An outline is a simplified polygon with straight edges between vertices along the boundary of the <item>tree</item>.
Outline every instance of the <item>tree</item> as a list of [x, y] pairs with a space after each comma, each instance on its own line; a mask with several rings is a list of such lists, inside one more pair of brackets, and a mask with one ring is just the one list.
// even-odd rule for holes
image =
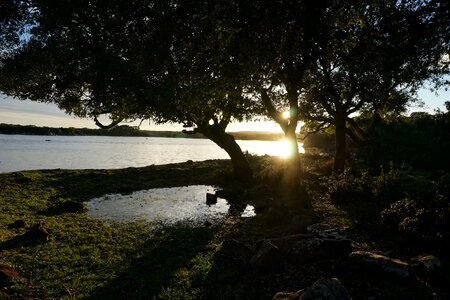
[[[345, 164], [347, 136], [358, 142], [367, 139], [370, 133], [383, 116], [390, 114], [398, 115], [412, 98], [411, 96], [425, 80], [439, 80], [441, 74], [448, 72], [448, 63], [444, 65], [442, 58], [448, 51], [448, 15], [442, 12], [448, 9], [448, 5], [437, 1], [368, 1], [357, 5], [336, 1], [327, 12], [325, 22], [329, 27], [324, 27], [318, 47], [318, 56], [309, 78], [311, 80], [309, 89], [302, 101], [301, 115], [308, 123], [309, 128], [322, 128], [330, 125], [334, 127], [336, 146], [334, 169], [338, 172], [343, 171]], [[361, 128], [354, 117], [371, 114], [373, 121], [370, 127]]]
[[[204, 15], [208, 12], [200, 5], [194, 3], [138, 0], [125, 3], [121, 1], [68, 1], [29, 1], [33, 11], [38, 11], [29, 41], [22, 47], [14, 50], [14, 55], [2, 60], [0, 89], [18, 98], [55, 103], [66, 112], [83, 117], [92, 117], [101, 128], [113, 127], [124, 120], [153, 119], [159, 122], [174, 121], [197, 126], [194, 130], [202, 133], [230, 153], [237, 178], [250, 181], [252, 175], [250, 167], [244, 155], [232, 136], [225, 133], [226, 125], [234, 118], [241, 119], [251, 111], [245, 106], [246, 102], [232, 100], [243, 98], [234, 91], [240, 87], [231, 83], [218, 89], [217, 84], [224, 76], [204, 74], [208, 69], [217, 74], [220, 69], [211, 64], [215, 61], [205, 54], [212, 54], [205, 49], [213, 46], [206, 37], [213, 29]], [[111, 124], [103, 125], [99, 120], [99, 115], [109, 115]]]
[[0, 57], [8, 56], [11, 52], [7, 49], [14, 49], [20, 46], [21, 40], [21, 36], [25, 35], [32, 24], [30, 17], [33, 13], [27, 10], [28, 6], [25, 1], [4, 0], [0, 2], [0, 45], [4, 45], [0, 51]]
[[[326, 6], [327, 0], [319, 3], [306, 0], [304, 1], [268, 1], [235, 2], [229, 6], [222, 6], [219, 19], [225, 36], [228, 37], [224, 46], [224, 53], [233, 59], [236, 65], [240, 67], [237, 76], [243, 87], [244, 94], [257, 102], [264, 114], [279, 124], [292, 148], [292, 157], [287, 161], [284, 184], [281, 189], [285, 191], [286, 202], [301, 209], [310, 208], [309, 198], [301, 181], [301, 168], [296, 133], [299, 121], [298, 111], [300, 98], [306, 86], [306, 76], [313, 61], [314, 35], [315, 25], [320, 24], [321, 16]], [[289, 117], [283, 118], [283, 112], [289, 111]]]
[[193, 128], [184, 132], [201, 133], [225, 150], [231, 158], [236, 178], [245, 181], [252, 180], [252, 171], [246, 158], [233, 136], [225, 132], [227, 125], [234, 120], [240, 121], [250, 118], [258, 113], [253, 101], [242, 94], [242, 84], [236, 74], [242, 71], [240, 65], [236, 64], [231, 55], [223, 51], [229, 34], [222, 31], [220, 19], [216, 16], [221, 6], [211, 7], [183, 1], [175, 8], [174, 16], [175, 28], [170, 49], [171, 64], [169, 73], [176, 83], [174, 96], [171, 101], [166, 102], [167, 106], [157, 112], [153, 119], [163, 122], [169, 121], [183, 123], [186, 128]]

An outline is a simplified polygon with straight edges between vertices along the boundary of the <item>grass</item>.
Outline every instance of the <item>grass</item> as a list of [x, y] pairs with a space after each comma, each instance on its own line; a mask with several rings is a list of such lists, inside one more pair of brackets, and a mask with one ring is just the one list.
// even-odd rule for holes
[[[210, 161], [195, 165], [182, 164], [123, 170], [31, 171], [4, 174], [0, 174], [0, 263], [16, 268], [28, 280], [19, 280], [8, 285], [8, 293], [18, 296], [42, 299], [73, 298], [79, 299], [92, 297], [107, 299], [136, 294], [136, 298], [170, 295], [174, 289], [169, 286], [163, 287], [173, 277], [183, 278], [183, 265], [196, 258], [195, 266], [203, 266], [196, 273], [207, 272], [208, 261], [217, 247], [213, 239], [216, 229], [165, 228], [152, 237], [148, 224], [115, 225], [111, 226], [92, 219], [82, 213], [69, 213], [56, 209], [65, 201], [84, 201], [109, 193], [124, 193], [154, 187], [195, 184], [210, 184], [214, 177], [210, 174], [223, 166], [224, 161]], [[24, 220], [28, 228], [39, 223], [50, 233], [49, 242], [26, 241], [27, 228], [12, 229], [7, 226], [17, 220]], [[141, 288], [149, 282], [153, 284], [152, 288]]]
[[[276, 196], [264, 183], [250, 187], [242, 186], [229, 180], [229, 160], [214, 160], [204, 162], [186, 163], [115, 170], [43, 170], [0, 174], [0, 263], [15, 268], [25, 279], [11, 280], [1, 292], [0, 296], [30, 299], [270, 299], [275, 292], [283, 290], [296, 290], [310, 285], [321, 276], [339, 277], [355, 297], [366, 295], [367, 283], [356, 275], [349, 274], [346, 266], [313, 262], [304, 265], [288, 266], [281, 271], [267, 274], [258, 273], [247, 265], [227, 258], [222, 251], [223, 241], [234, 238], [250, 244], [263, 237], [273, 237], [290, 234], [289, 229], [282, 226], [267, 226], [261, 217], [245, 219], [233, 218], [220, 226], [189, 228], [182, 225], [151, 230], [151, 224], [137, 222], [125, 225], [115, 224], [109, 225], [92, 219], [84, 213], [70, 213], [62, 209], [62, 203], [69, 201], [83, 202], [110, 193], [130, 193], [134, 191], [152, 188], [199, 184], [226, 186], [245, 192], [246, 201], [255, 204], [265, 204], [269, 201], [276, 201]], [[304, 156], [306, 175], [305, 181], [313, 199], [314, 210], [318, 219], [347, 226], [359, 249], [389, 249], [393, 240], [382, 236], [385, 232], [379, 221], [379, 204], [368, 202], [358, 206], [351, 202], [342, 204], [333, 203], [326, 195], [326, 187], [322, 184], [328, 181], [329, 160], [318, 156]], [[251, 161], [255, 170], [265, 180], [279, 176], [275, 167], [283, 162], [271, 157], [256, 158], [252, 156]], [[40, 223], [49, 233], [49, 240], [45, 242], [27, 239], [26, 233], [28, 228]], [[418, 292], [424, 286], [400, 287], [395, 292], [390, 284], [378, 283], [377, 289], [384, 289], [393, 295], [401, 295], [408, 289], [409, 295], [427, 295], [428, 291], [423, 293]], [[27, 228], [12, 229], [8, 225], [18, 220], [25, 221]]]

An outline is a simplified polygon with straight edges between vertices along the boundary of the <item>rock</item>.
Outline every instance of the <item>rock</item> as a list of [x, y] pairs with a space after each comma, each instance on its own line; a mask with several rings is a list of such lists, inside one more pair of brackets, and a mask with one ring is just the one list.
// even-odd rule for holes
[[344, 228], [337, 224], [329, 223], [317, 223], [315, 224], [309, 225], [307, 228], [307, 233], [315, 234], [316, 235], [323, 238], [345, 239], [347, 239], [347, 237], [344, 232], [346, 228]]
[[26, 233], [25, 232], [24, 239], [28, 242], [32, 243], [43, 242], [47, 242], [49, 239], [50, 235], [48, 231], [44, 226], [42, 223], [34, 226]]
[[412, 258], [414, 265], [414, 266], [417, 270], [422, 271], [430, 272], [435, 270], [441, 268], [441, 262], [439, 258], [435, 256], [431, 255], [427, 255], [425, 254]]
[[280, 292], [276, 293], [272, 299], [275, 300], [295, 300], [299, 299], [303, 292], [303, 290], [300, 290], [296, 292]]
[[7, 226], [9, 227], [7, 228], [12, 229], [16, 229], [25, 228], [26, 226], [26, 224], [24, 220], [17, 220]]
[[21, 281], [26, 279], [18, 273], [15, 269], [6, 265], [0, 264], [0, 287], [4, 287], [8, 285], [14, 280], [18, 280]]
[[346, 289], [337, 278], [321, 278], [314, 283], [311, 287], [304, 289], [299, 299], [302, 300], [315, 300], [319, 299], [328, 300], [348, 300], [352, 299]]
[[294, 215], [291, 220], [292, 230], [293, 228], [294, 232], [302, 233], [306, 233], [307, 231], [308, 226], [309, 226], [315, 222], [311, 216], [303, 215]]
[[325, 259], [331, 259], [348, 256], [352, 249], [351, 241], [347, 239], [335, 239], [313, 238], [308, 238], [297, 241], [288, 251], [288, 255], [290, 259], [294, 262], [299, 263], [308, 262], [312, 260]]
[[350, 259], [357, 265], [363, 267], [365, 272], [369, 269], [378, 273], [388, 274], [396, 278], [403, 279], [410, 277], [409, 266], [407, 263], [400, 260], [391, 258], [383, 255], [370, 252], [362, 251], [355, 251], [350, 254]]
[[212, 205], [217, 203], [217, 196], [215, 194], [207, 193], [206, 194], [206, 204], [208, 205]]
[[63, 210], [67, 212], [77, 213], [82, 212], [83, 212], [87, 209], [83, 202], [70, 201], [66, 201], [61, 205]]
[[315, 282], [312, 286], [305, 289], [300, 290], [296, 292], [282, 292], [276, 293], [272, 299], [275, 300], [319, 300], [317, 299], [326, 300], [350, 300], [352, 299], [344, 286], [340, 282], [337, 278], [321, 278]]
[[259, 271], [265, 272], [266, 271], [274, 271], [278, 270], [282, 268], [284, 264], [284, 260], [279, 248], [269, 241], [263, 241], [259, 247], [257, 251], [250, 260], [250, 263], [253, 268]]
[[222, 245], [221, 254], [225, 256], [227, 258], [231, 258], [232, 260], [244, 263], [248, 263], [253, 254], [253, 252], [250, 246], [239, 241], [234, 239], [228, 239], [230, 240], [225, 240]]
[[236, 188], [230, 189], [221, 189], [216, 191], [215, 194], [217, 197], [228, 200], [229, 201], [237, 201], [242, 200], [246, 193], [244, 189], [235, 187]]
[[230, 207], [229, 207], [228, 211], [231, 216], [235, 216], [236, 217], [241, 215], [244, 211], [247, 205], [244, 203], [232, 203], [234, 202], [230, 203]]

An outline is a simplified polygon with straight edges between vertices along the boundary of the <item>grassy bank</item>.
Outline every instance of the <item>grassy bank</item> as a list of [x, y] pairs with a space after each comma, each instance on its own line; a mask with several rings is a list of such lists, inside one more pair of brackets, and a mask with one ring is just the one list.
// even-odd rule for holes
[[[338, 277], [356, 299], [377, 292], [381, 295], [412, 296], [416, 299], [433, 298], [433, 294], [448, 295], [440, 280], [418, 284], [402, 283], [394, 286], [390, 281], [370, 283], [349, 271], [348, 266], [341, 262], [326, 263], [314, 261], [298, 265], [290, 265], [274, 272], [259, 272], [240, 262], [229, 260], [223, 247], [224, 242], [234, 239], [250, 244], [263, 238], [293, 234], [291, 228], [282, 224], [270, 224], [261, 216], [246, 219], [234, 217], [222, 225], [193, 228], [179, 226], [151, 231], [150, 224], [140, 223], [109, 225], [92, 219], [83, 212], [69, 212], [66, 202], [82, 202], [111, 193], [123, 193], [152, 188], [199, 184], [222, 186], [244, 195], [245, 201], [261, 207], [277, 201], [276, 190], [269, 188], [275, 185], [283, 161], [268, 157], [258, 158], [252, 157], [251, 162], [257, 174], [258, 182], [250, 188], [231, 181], [229, 160], [219, 160], [113, 170], [50, 170], [17, 172], [0, 175], [0, 264], [14, 268], [20, 276], [4, 282], [0, 297], [45, 299], [270, 299], [274, 293], [283, 290], [297, 290], [310, 285], [320, 277]], [[398, 236], [381, 223], [381, 211], [389, 206], [389, 202], [376, 201], [364, 194], [364, 189], [369, 190], [369, 184], [365, 185], [354, 178], [330, 177], [330, 163], [326, 157], [304, 155], [307, 185], [313, 200], [316, 222], [332, 222], [346, 227], [355, 249], [383, 251], [398, 256], [410, 256], [427, 251], [426, 247], [409, 248], [399, 244]], [[46, 231], [46, 235], [30, 236], [30, 230], [34, 225]], [[374, 179], [370, 184], [371, 193], [394, 193], [379, 188], [378, 192], [372, 192]], [[18, 220], [24, 221], [24, 226], [11, 226]], [[440, 275], [445, 281], [447, 272]], [[447, 259], [439, 252], [444, 263]]]

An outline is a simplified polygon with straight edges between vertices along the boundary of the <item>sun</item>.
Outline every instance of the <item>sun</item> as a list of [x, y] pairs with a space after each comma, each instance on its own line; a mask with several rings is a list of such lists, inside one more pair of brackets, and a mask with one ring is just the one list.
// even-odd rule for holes
[[[286, 139], [281, 139], [275, 144], [274, 145], [274, 154], [285, 159], [290, 158], [294, 156], [295, 148], [291, 141], [290, 141]], [[299, 153], [305, 153], [305, 149], [303, 147], [303, 143], [299, 143], [298, 145], [298, 149]]]
[[288, 111], [284, 111], [282, 114], [283, 119], [287, 119], [290, 118], [290, 112]]

